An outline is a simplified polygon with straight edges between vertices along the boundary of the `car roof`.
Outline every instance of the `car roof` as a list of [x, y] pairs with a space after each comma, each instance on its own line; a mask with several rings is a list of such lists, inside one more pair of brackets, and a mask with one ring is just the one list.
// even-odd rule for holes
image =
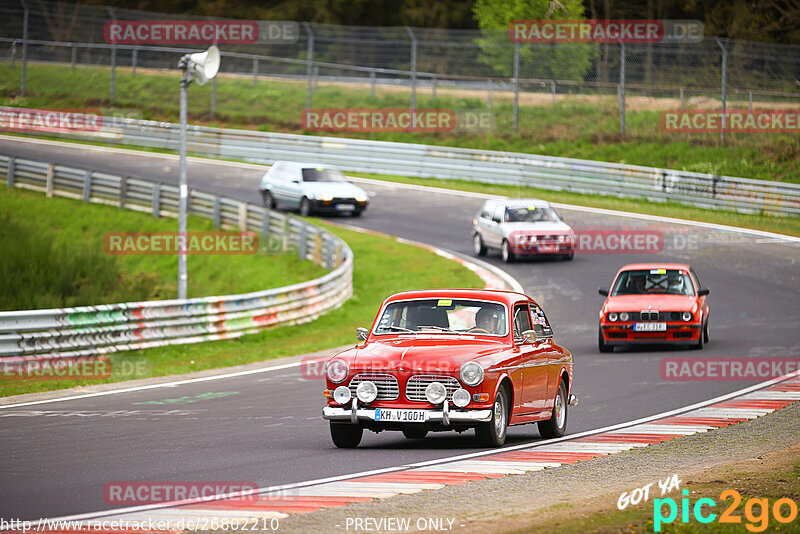
[[550, 203], [547, 201], [539, 199], [530, 198], [528, 199], [508, 199], [501, 201], [506, 207], [515, 208], [526, 208], [530, 206], [543, 207], [550, 207]]
[[337, 169], [335, 166], [319, 163], [297, 162], [285, 161], [275, 161], [272, 166], [279, 165], [285, 165], [294, 168], [298, 168], [302, 169], [307, 168], [316, 168]]
[[687, 264], [667, 263], [636, 263], [634, 264], [629, 264], [622, 267], [619, 271], [636, 270], [660, 269], [678, 270], [682, 269], [687, 271], [692, 268]]
[[485, 300], [499, 302], [511, 306], [520, 300], [533, 301], [533, 299], [525, 294], [508, 290], [486, 289], [433, 289], [429, 290], [422, 290], [408, 291], [395, 294], [386, 299], [386, 303], [395, 301], [415, 299], [441, 298], [450, 299], [468, 299]]

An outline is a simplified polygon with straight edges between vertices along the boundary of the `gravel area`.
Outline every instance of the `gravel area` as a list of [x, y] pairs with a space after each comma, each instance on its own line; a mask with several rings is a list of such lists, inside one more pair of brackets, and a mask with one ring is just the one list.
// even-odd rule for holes
[[[560, 505], [562, 520], [575, 512], [575, 504], [590, 502], [615, 502], [620, 494], [651, 482], [656, 490], [658, 480], [664, 480], [676, 473], [682, 481], [711, 467], [787, 449], [800, 443], [800, 402], [755, 420], [579, 463], [546, 470], [417, 493], [292, 516], [281, 520], [280, 531], [286, 533], [333, 532], [416, 532], [416, 525], [431, 527], [428, 519], [443, 520], [439, 529], [424, 529], [430, 531], [478, 532], [504, 532], [520, 529], [553, 505]], [[355, 529], [357, 518], [379, 521], [384, 518], [409, 518], [411, 529]]]

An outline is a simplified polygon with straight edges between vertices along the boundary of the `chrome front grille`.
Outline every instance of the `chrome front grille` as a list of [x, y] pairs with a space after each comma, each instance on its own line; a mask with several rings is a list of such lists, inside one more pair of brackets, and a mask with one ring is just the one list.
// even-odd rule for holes
[[361, 382], [368, 381], [374, 382], [378, 390], [377, 401], [389, 401], [398, 399], [399, 395], [399, 387], [397, 379], [393, 375], [385, 373], [362, 373], [354, 376], [350, 382], [349, 387], [352, 396], [356, 398], [356, 391], [357, 387]]
[[408, 379], [406, 386], [406, 398], [411, 401], [419, 401], [426, 402], [425, 390], [430, 383], [438, 381], [443, 384], [447, 391], [447, 400], [452, 401], [453, 392], [461, 387], [459, 382], [455, 377], [444, 375], [414, 375]]
[[656, 310], [642, 310], [640, 313], [640, 321], [659, 321], [659, 312]]

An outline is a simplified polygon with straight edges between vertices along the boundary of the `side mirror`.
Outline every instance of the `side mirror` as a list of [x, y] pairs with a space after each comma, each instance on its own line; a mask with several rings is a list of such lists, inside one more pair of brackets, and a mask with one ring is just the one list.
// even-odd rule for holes
[[536, 332], [535, 330], [527, 330], [522, 332], [522, 343], [525, 343], [529, 341], [536, 341], [537, 337]]
[[698, 292], [698, 296], [705, 296], [709, 294], [710, 292], [710, 288], [700, 288]]
[[609, 293], [608, 289], [600, 288], [599, 287], [598, 292], [599, 294], [603, 296], [608, 296], [609, 294]]
[[501, 219], [498, 217], [492, 217], [491, 221], [498, 224], [501, 223]]
[[362, 327], [358, 327], [357, 330], [357, 339], [360, 341], [364, 341], [367, 339], [368, 331], [366, 328]]

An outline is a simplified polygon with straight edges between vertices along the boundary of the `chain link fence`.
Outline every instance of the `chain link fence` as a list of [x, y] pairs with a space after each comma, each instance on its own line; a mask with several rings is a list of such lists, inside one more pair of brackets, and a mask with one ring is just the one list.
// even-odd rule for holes
[[[615, 118], [619, 114], [620, 130], [624, 134], [626, 110], [736, 107], [782, 105], [796, 106], [800, 101], [800, 47], [712, 38], [693, 43], [651, 44], [514, 44], [505, 31], [458, 30], [402, 27], [361, 27], [298, 23], [296, 41], [283, 43], [223, 44], [221, 72], [252, 76], [255, 84], [261, 76], [294, 79], [307, 82], [306, 108], [313, 107], [315, 90], [321, 82], [362, 84], [374, 95], [376, 86], [397, 86], [408, 94], [408, 104], [414, 109], [419, 93], [436, 98], [437, 90], [461, 91], [463, 95], [485, 101], [488, 106], [513, 100], [513, 118], [510, 126], [518, 130], [520, 98], [526, 105], [545, 105], [572, 99], [595, 104]], [[22, 64], [21, 93], [25, 91], [25, 67], [30, 61], [112, 66], [110, 99], [113, 104], [116, 68], [174, 69], [181, 55], [204, 46], [188, 48], [165, 45], [111, 45], [104, 40], [103, 25], [112, 20], [212, 20], [184, 15], [170, 15], [126, 9], [23, 0], [11, 0], [0, 6], [0, 42], [8, 62]]]

